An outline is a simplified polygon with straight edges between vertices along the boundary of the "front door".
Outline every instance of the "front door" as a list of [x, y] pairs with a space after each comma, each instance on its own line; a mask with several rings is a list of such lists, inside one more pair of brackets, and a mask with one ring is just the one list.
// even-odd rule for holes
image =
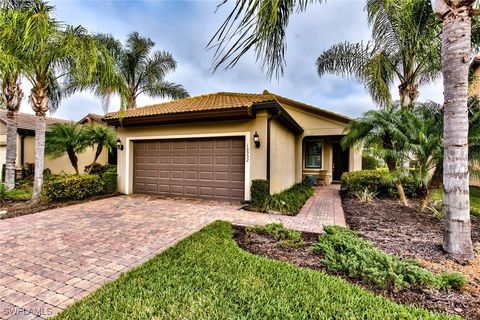
[[333, 181], [340, 181], [340, 179], [343, 173], [348, 171], [349, 159], [349, 150], [347, 147], [344, 151], [339, 143], [333, 143], [333, 154], [332, 173], [332, 177]]

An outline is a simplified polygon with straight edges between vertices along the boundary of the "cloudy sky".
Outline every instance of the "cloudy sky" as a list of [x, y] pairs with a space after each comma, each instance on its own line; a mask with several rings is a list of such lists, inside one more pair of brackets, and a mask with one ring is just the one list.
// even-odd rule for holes
[[[294, 15], [287, 31], [287, 67], [284, 77], [278, 80], [268, 80], [259, 68], [251, 54], [244, 57], [236, 67], [226, 71], [220, 70], [213, 74], [210, 69], [213, 52], [205, 51], [205, 46], [229, 11], [227, 5], [215, 13], [215, 9], [221, 0], [171, 0], [137, 1], [59, 0], [49, 2], [56, 6], [56, 15], [58, 19], [72, 25], [82, 25], [92, 32], [100, 32], [109, 33], [123, 41], [130, 32], [137, 31], [144, 36], [150, 37], [156, 44], [157, 49], [170, 51], [179, 64], [176, 72], [168, 76], [168, 80], [183, 84], [191, 95], [196, 95], [221, 91], [257, 93], [266, 90], [350, 116], [358, 116], [364, 111], [375, 107], [361, 85], [352, 80], [329, 75], [319, 78], [315, 68], [315, 59], [321, 52], [337, 42], [348, 41], [355, 42], [369, 40], [369, 30], [363, 10], [365, 0], [330, 0], [324, 5], [312, 5], [307, 12]], [[85, 91], [63, 101], [59, 109], [53, 116], [67, 119], [78, 120], [88, 113], [103, 113], [101, 101]], [[442, 101], [441, 80], [435, 85], [421, 89], [421, 100]], [[160, 100], [142, 96], [137, 105], [144, 105]], [[21, 111], [28, 113], [30, 109], [25, 98]], [[109, 110], [118, 110], [118, 101], [114, 99]]]

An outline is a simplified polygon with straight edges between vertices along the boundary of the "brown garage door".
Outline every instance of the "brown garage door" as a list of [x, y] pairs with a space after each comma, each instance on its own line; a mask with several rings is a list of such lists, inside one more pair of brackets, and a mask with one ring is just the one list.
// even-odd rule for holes
[[183, 196], [221, 200], [244, 200], [245, 145], [244, 137], [231, 137], [227, 138], [189, 139], [157, 140], [139, 141], [134, 143], [134, 166], [133, 189], [135, 193], [174, 196]]

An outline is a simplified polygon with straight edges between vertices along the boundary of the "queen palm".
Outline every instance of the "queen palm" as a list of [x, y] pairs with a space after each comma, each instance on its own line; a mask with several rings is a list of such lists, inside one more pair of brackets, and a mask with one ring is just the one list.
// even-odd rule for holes
[[[11, 35], [18, 38], [13, 42], [3, 44], [9, 46], [10, 54], [7, 50], [0, 48], [0, 83], [1, 89], [0, 93], [1, 97], [0, 101], [7, 110], [7, 143], [5, 173], [5, 184], [8, 189], [14, 188], [15, 184], [15, 172], [17, 148], [16, 147], [17, 126], [16, 121], [16, 116], [19, 110], [24, 94], [20, 84], [21, 66], [21, 62], [15, 58], [15, 53], [22, 49], [16, 45], [22, 41], [18, 37], [21, 33]], [[0, 24], [15, 24], [19, 27], [15, 20], [15, 15], [11, 10], [26, 10], [30, 8], [32, 4], [30, 1], [10, 0], [3, 2], [0, 8], [1, 19]]]
[[[5, 24], [0, 29], [0, 46], [3, 47], [9, 43], [18, 41], [16, 37], [12, 40], [12, 35], [21, 32], [18, 36], [21, 40], [18, 44], [23, 49], [19, 52], [14, 52], [18, 60], [22, 62], [22, 75], [31, 83], [32, 87], [29, 101], [36, 116], [35, 153], [35, 166], [34, 185], [32, 198], [35, 202], [39, 197], [43, 180], [44, 156], [46, 121], [46, 114], [49, 110], [54, 111], [58, 106], [60, 100], [59, 81], [67, 77], [76, 79], [78, 85], [86, 86], [92, 81], [94, 73], [101, 69], [101, 78], [98, 82], [109, 82], [113, 67], [113, 61], [103, 45], [90, 35], [81, 27], [72, 27], [61, 24], [52, 17], [53, 8], [40, 1], [34, 1], [35, 10], [27, 10], [26, 12], [14, 11], [15, 19], [24, 28], [16, 29], [14, 24]], [[6, 50], [13, 55], [13, 50]]]
[[468, 108], [467, 104], [469, 65], [471, 51], [472, 21], [475, 0], [434, 0], [432, 3], [434, 11], [443, 22], [442, 37], [442, 69], [444, 84], [444, 129], [445, 133], [444, 148], [444, 186], [445, 226], [446, 230], [443, 245], [444, 249], [455, 257], [468, 259], [474, 256], [471, 234], [471, 229], [469, 197], [468, 144]]
[[375, 103], [384, 106], [392, 103], [391, 87], [395, 81], [399, 82], [398, 88], [401, 106], [411, 105], [419, 95], [418, 86], [432, 82], [439, 76], [441, 69], [441, 42], [437, 35], [440, 31], [437, 21], [429, 4], [424, 0], [403, 0], [399, 1], [379, 0], [368, 0], [365, 8], [367, 13], [372, 32], [370, 43], [338, 43], [322, 53], [317, 60], [317, 71], [320, 76], [329, 73], [352, 77], [363, 84]]
[[[176, 99], [187, 97], [188, 93], [182, 85], [166, 81], [165, 77], [176, 69], [177, 64], [173, 57], [169, 52], [163, 51], [152, 51], [155, 45], [151, 39], [140, 36], [138, 32], [132, 32], [128, 37], [125, 46], [111, 36], [104, 34], [96, 35], [97, 39], [107, 47], [116, 62], [116, 81], [107, 85], [102, 85], [102, 83], [92, 83], [82, 89], [91, 89], [95, 94], [103, 99], [105, 111], [105, 113], [108, 109], [110, 98], [112, 94], [117, 93], [125, 99], [127, 109], [137, 108], [137, 98], [143, 94], [151, 97], [170, 98]], [[73, 90], [83, 87], [73, 82]]]

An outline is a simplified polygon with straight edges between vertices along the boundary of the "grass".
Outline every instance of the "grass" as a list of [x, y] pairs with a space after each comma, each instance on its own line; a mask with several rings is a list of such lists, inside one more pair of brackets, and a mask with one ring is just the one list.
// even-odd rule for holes
[[[475, 216], [480, 217], [480, 187], [470, 186], [470, 213]], [[432, 200], [439, 200], [443, 199], [443, 189], [438, 189], [434, 195], [433, 194]]]
[[337, 277], [327, 275], [321, 272], [297, 267], [293, 265], [253, 255], [240, 249], [232, 238], [232, 226], [225, 222], [215, 222], [140, 266], [123, 275], [117, 280], [102, 287], [92, 294], [77, 302], [60, 314], [54, 319], [237, 319], [454, 319], [445, 315], [441, 315], [418, 308], [400, 305], [351, 284]]
[[8, 201], [27, 201], [31, 199], [32, 193], [32, 188], [27, 187], [19, 188], [8, 190], [5, 189], [3, 185], [0, 185], [0, 203], [2, 201], [1, 200]]

